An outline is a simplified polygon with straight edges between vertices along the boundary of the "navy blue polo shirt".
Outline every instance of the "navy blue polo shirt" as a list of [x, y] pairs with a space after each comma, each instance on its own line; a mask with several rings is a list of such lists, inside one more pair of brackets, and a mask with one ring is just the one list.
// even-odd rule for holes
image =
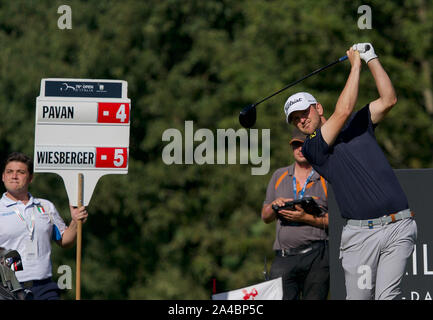
[[345, 218], [362, 220], [375, 218], [400, 211], [408, 208], [408, 202], [395, 174], [376, 140], [374, 132], [375, 126], [372, 122], [368, 104], [360, 110], [352, 114], [336, 139], [333, 145], [329, 146], [323, 139], [320, 128], [307, 138], [302, 149], [304, 155], [316, 171], [332, 185], [341, 214]]

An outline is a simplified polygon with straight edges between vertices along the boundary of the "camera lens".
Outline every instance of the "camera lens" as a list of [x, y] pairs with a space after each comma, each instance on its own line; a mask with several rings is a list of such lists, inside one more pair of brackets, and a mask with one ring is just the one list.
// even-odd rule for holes
[[9, 266], [11, 270], [15, 272], [15, 271], [19, 271], [23, 270], [22, 261], [20, 260], [15, 261], [14, 257], [9, 257], [5, 259], [5, 264], [8, 268]]

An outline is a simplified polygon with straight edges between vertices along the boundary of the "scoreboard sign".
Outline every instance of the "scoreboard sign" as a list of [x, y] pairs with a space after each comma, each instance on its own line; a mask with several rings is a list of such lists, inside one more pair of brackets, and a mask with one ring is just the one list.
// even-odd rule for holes
[[107, 174], [124, 174], [128, 173], [130, 120], [131, 103], [127, 96], [127, 82], [120, 80], [70, 79], [42, 79], [40, 94], [36, 101], [35, 145], [34, 150], [34, 172], [50, 172], [59, 174], [63, 178], [71, 205], [77, 205], [78, 197], [78, 174], [82, 173], [84, 177], [83, 192], [83, 205], [88, 205], [95, 186], [100, 177]]

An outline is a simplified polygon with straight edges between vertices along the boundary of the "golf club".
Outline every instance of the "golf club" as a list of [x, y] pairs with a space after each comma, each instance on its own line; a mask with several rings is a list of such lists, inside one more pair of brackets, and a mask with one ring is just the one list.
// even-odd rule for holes
[[[256, 106], [276, 95], [289, 88], [293, 86], [307, 78], [324, 70], [338, 63], [347, 59], [348, 58], [346, 55], [329, 64], [314, 71], [300, 79], [290, 84], [274, 93], [258, 102], [250, 105], [242, 109], [239, 115], [239, 121], [242, 126], [246, 128], [251, 128], [255, 124], [256, 120]], [[365, 52], [369, 50], [369, 48], [365, 48]]]

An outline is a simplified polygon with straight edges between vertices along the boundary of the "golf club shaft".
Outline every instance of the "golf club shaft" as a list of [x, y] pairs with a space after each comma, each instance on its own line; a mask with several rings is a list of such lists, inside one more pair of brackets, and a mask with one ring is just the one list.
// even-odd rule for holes
[[329, 64], [314, 71], [300, 79], [288, 85], [269, 96], [256, 103], [253, 105], [252, 106], [254, 107], [269, 99], [287, 89], [293, 86], [311, 76], [320, 72], [333, 65], [342, 61], [346, 60], [348, 58], [346, 55]]

